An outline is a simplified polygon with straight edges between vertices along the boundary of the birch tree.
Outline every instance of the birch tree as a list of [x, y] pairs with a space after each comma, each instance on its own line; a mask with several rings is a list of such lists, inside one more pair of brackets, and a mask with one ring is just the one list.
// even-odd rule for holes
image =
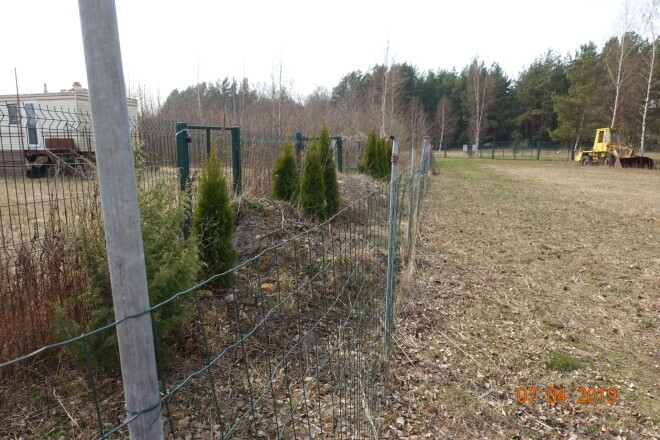
[[452, 114], [452, 108], [450, 100], [447, 95], [443, 95], [438, 103], [436, 115], [436, 126], [440, 144], [440, 148], [442, 148], [442, 143], [446, 137], [449, 138], [453, 133], [455, 126], [455, 120]]
[[482, 137], [486, 121], [487, 112], [491, 99], [491, 77], [483, 62], [479, 63], [476, 57], [472, 62], [468, 70], [467, 93], [469, 116], [469, 132], [471, 142], [475, 145], [479, 145]]
[[657, 80], [655, 80], [656, 70], [656, 54], [658, 42], [658, 29], [660, 0], [649, 0], [644, 11], [643, 16], [645, 32], [650, 42], [650, 47], [648, 53], [644, 58], [641, 70], [646, 80], [646, 90], [643, 107], [642, 114], [640, 154], [643, 155], [645, 151], [645, 143], [647, 119], [649, 107]]
[[614, 102], [612, 108], [612, 112], [611, 127], [615, 127], [617, 120], [620, 103], [624, 88], [625, 83], [634, 71], [627, 62], [631, 55], [637, 50], [637, 46], [631, 37], [634, 13], [632, 10], [632, 6], [629, 0], [624, 0], [622, 7], [620, 21], [621, 24], [618, 36], [613, 38], [604, 48], [604, 57], [608, 75], [614, 87]]

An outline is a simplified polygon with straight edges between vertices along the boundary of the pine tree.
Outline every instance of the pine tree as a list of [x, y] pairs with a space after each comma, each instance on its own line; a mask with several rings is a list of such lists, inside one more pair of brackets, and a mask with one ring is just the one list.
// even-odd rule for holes
[[[192, 226], [199, 238], [200, 255], [202, 260], [206, 265], [205, 275], [209, 277], [216, 274], [224, 272], [234, 267], [238, 251], [233, 246], [232, 241], [235, 231], [235, 219], [233, 210], [230, 204], [226, 180], [215, 147], [202, 170], [202, 175], [199, 187], [197, 205], [193, 217]], [[217, 285], [228, 286], [231, 278], [226, 276], [219, 280]]]
[[305, 152], [303, 172], [300, 198], [302, 207], [305, 214], [319, 221], [324, 221], [327, 217], [325, 194], [325, 188], [323, 174], [323, 169], [319, 150], [316, 140], [307, 147]]
[[322, 162], [326, 207], [326, 213], [327, 217], [331, 217], [339, 211], [341, 201], [340, 196], [333, 150], [331, 147], [331, 141], [328, 129], [324, 122], [320, 133], [318, 146], [320, 157]]
[[273, 198], [279, 200], [292, 201], [294, 197], [298, 183], [299, 176], [297, 164], [293, 148], [293, 142], [287, 141], [281, 145], [281, 151], [279, 156], [276, 161], [273, 171], [272, 177], [273, 181]]

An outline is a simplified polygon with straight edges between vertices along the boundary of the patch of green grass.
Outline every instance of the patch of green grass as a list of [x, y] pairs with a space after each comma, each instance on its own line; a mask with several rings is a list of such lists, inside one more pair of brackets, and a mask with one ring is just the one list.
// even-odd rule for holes
[[645, 329], [649, 329], [653, 327], [653, 322], [651, 321], [647, 318], [642, 318], [640, 321], [640, 325]]
[[247, 201], [249, 208], [258, 213], [263, 213], [265, 209], [265, 207], [263, 203], [256, 201]]
[[572, 356], [565, 353], [555, 351], [550, 353], [550, 360], [546, 363], [546, 367], [549, 369], [561, 372], [568, 372], [576, 370], [582, 367], [582, 362], [578, 359]]
[[537, 437], [537, 432], [529, 429], [525, 429], [522, 433], [523, 438], [536, 439]]
[[624, 394], [625, 400], [633, 402], [639, 400], [639, 396], [636, 394], [632, 392], [628, 392]]
[[545, 251], [551, 251], [552, 249], [551, 247], [543, 243], [542, 243], [538, 245], [538, 248]]
[[594, 435], [598, 434], [601, 430], [601, 429], [600, 425], [596, 424], [594, 425], [587, 427], [586, 432], [586, 433], [590, 435]]

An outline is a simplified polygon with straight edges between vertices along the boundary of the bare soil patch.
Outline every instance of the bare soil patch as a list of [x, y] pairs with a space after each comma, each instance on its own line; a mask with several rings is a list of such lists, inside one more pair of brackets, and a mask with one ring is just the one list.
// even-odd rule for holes
[[[537, 439], [639, 439], [660, 438], [660, 407], [658, 389], [660, 373], [660, 232], [659, 173], [641, 170], [584, 169], [572, 163], [488, 161], [437, 158], [438, 175], [430, 178], [417, 248], [417, 290], [399, 299], [397, 332], [389, 393], [389, 410], [382, 438]], [[534, 402], [518, 403], [518, 389], [537, 388]], [[594, 403], [577, 403], [583, 396], [580, 386], [600, 396]], [[564, 390], [566, 399], [548, 402], [555, 397], [549, 389]], [[607, 392], [616, 389], [616, 402], [610, 403]]]

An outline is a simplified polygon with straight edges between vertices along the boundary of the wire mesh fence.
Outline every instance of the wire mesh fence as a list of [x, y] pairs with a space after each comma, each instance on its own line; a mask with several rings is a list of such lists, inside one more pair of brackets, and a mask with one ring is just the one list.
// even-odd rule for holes
[[434, 142], [434, 149], [439, 151], [439, 157], [465, 157], [489, 159], [530, 160], [542, 160], [565, 161], [571, 160], [571, 148], [558, 142], [512, 142], [492, 141], [478, 147], [464, 143], [454, 143], [442, 142], [441, 146], [439, 142]]
[[[24, 103], [24, 109], [15, 104], [6, 103], [0, 106], [0, 287], [0, 362], [20, 356], [54, 341], [48, 328], [53, 319], [51, 304], [62, 305], [78, 291], [83, 282], [75, 270], [71, 255], [64, 255], [67, 240], [81, 223], [81, 215], [96, 215], [87, 209], [98, 196], [94, 141], [89, 113], [83, 109], [56, 108]], [[176, 136], [176, 123], [152, 118], [130, 119], [136, 166], [140, 168], [139, 185], [145, 189], [158, 184], [163, 178], [180, 176], [182, 167], [186, 168], [184, 183], [190, 190], [193, 209], [202, 166], [213, 148], [223, 164], [231, 195], [237, 196], [237, 187], [245, 196], [266, 197], [271, 194], [271, 169], [283, 138], [271, 135], [205, 127], [187, 130], [184, 165]], [[236, 145], [240, 149], [237, 163], [234, 159]]]
[[[335, 217], [265, 249], [225, 273], [219, 274], [144, 311], [152, 315], [155, 335], [167, 324], [157, 318], [166, 307], [186, 310], [187, 319], [170, 334], [167, 347], [157, 342], [156, 351], [159, 369], [161, 400], [153, 405], [160, 408], [169, 438], [377, 438], [383, 418], [389, 348], [384, 334], [392, 330], [393, 320], [385, 313], [386, 283], [396, 281], [404, 252], [414, 244], [407, 225], [418, 218], [429, 161], [427, 149], [419, 165], [398, 175], [393, 186], [395, 209], [390, 217], [389, 189], [382, 184], [342, 209]], [[127, 424], [151, 408], [126, 417], [117, 368], [111, 361], [102, 367], [96, 363], [93, 352], [99, 340], [112, 341], [118, 321], [78, 337], [42, 348], [38, 352], [0, 364], [0, 435], [34, 438], [128, 438]], [[387, 273], [388, 243], [397, 271]], [[389, 221], [393, 221], [394, 236], [388, 236]], [[216, 287], [224, 279], [229, 287]], [[45, 360], [35, 369], [36, 360]]]

